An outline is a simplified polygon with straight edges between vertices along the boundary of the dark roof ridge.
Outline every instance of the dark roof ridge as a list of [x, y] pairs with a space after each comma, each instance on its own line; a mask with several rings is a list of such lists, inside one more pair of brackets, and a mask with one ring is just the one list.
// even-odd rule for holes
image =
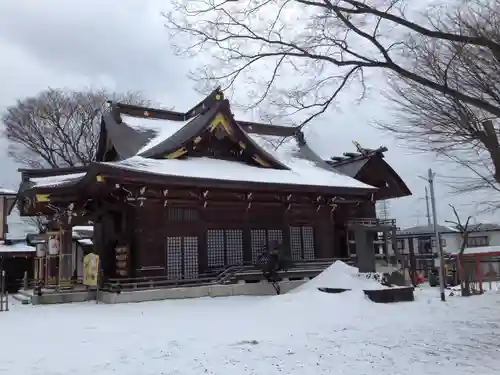
[[249, 137], [249, 135], [235, 119], [230, 107], [230, 103], [227, 99], [223, 99], [219, 98], [211, 107], [207, 107], [202, 113], [188, 121], [183, 127], [176, 132], [153, 147], [138, 154], [138, 156], [146, 158], [158, 158], [175, 151], [175, 149], [179, 150], [188, 143], [201, 136], [201, 133], [209, 127], [211, 122], [215, 119], [218, 114], [226, 117], [228, 121], [232, 123], [233, 128], [236, 133], [247, 145], [251, 145], [252, 149], [258, 153], [276, 169], [288, 169], [290, 168], [278, 160]]
[[300, 130], [300, 126], [290, 126], [269, 124], [261, 123], [250, 121], [235, 120], [241, 126], [245, 132], [253, 134], [266, 135], [279, 136], [288, 137], [293, 136]]
[[345, 152], [342, 157], [333, 157], [329, 160], [324, 160], [329, 164], [333, 166], [339, 166], [353, 162], [370, 158], [377, 155], [384, 157], [384, 152], [388, 151], [387, 147], [383, 146], [373, 150], [371, 149], [362, 149], [366, 152], [353, 153]]
[[[205, 98], [186, 112], [182, 112], [124, 103], [118, 102], [108, 101], [111, 108], [111, 112], [118, 123], [122, 122], [120, 115], [126, 115], [139, 118], [160, 119], [175, 121], [186, 121], [206, 111], [216, 103], [225, 100], [223, 93], [219, 87], [218, 87]], [[300, 130], [300, 126], [292, 126], [268, 124], [250, 121], [246, 121], [235, 119], [235, 120], [245, 132], [253, 134], [277, 136], [287, 137], [294, 136]]]
[[154, 119], [161, 119], [175, 121], [185, 121], [208, 109], [215, 102], [223, 99], [223, 94], [218, 87], [200, 102], [186, 112], [182, 112], [137, 105], [110, 101], [108, 101], [111, 107], [111, 111], [118, 122], [121, 122], [120, 115], [122, 114], [134, 117]]

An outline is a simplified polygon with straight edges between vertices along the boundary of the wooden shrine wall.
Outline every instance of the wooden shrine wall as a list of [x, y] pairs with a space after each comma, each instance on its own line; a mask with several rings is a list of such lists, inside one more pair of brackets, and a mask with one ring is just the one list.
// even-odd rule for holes
[[293, 209], [286, 211], [282, 208], [263, 208], [257, 207], [246, 210], [239, 208], [221, 208], [213, 207], [199, 208], [177, 207], [165, 207], [157, 202], [145, 202], [143, 207], [133, 207], [127, 222], [131, 234], [130, 243], [135, 276], [159, 276], [168, 275], [173, 277], [195, 278], [200, 273], [230, 265], [249, 264], [254, 263], [259, 255], [278, 241], [294, 260], [311, 260], [317, 258], [329, 258], [338, 256], [336, 249], [332, 213], [327, 209]]

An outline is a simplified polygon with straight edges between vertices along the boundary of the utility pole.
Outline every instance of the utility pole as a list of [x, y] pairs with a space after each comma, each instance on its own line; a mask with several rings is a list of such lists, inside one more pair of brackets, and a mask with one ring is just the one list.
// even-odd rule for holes
[[441, 301], [445, 302], [445, 276], [444, 257], [443, 250], [441, 244], [438, 224], [437, 218], [435, 197], [434, 186], [434, 179], [435, 175], [432, 171], [432, 169], [428, 169], [428, 177], [426, 178], [419, 176], [421, 178], [425, 180], [429, 183], [429, 187], [430, 197], [434, 230], [435, 239], [436, 243], [436, 249], [438, 254], [439, 260], [439, 271], [440, 287], [440, 291]]
[[425, 193], [426, 207], [427, 217], [427, 221], [429, 228], [431, 225], [431, 217], [430, 210], [429, 199], [428, 190], [426, 186], [425, 188]]
[[432, 211], [433, 220], [436, 245], [436, 250], [438, 251], [439, 261], [440, 289], [441, 301], [445, 302], [445, 287], [444, 257], [440, 239], [439, 230], [437, 222], [436, 204], [435, 200], [434, 183], [434, 177], [435, 175], [432, 171], [432, 169], [428, 169], [428, 178]]

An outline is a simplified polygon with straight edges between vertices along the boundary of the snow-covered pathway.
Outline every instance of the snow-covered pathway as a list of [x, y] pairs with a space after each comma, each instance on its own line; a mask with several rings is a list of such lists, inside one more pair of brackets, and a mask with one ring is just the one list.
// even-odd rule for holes
[[439, 301], [438, 292], [434, 289], [417, 292], [417, 302], [388, 305], [374, 304], [366, 300], [359, 291], [335, 295], [312, 291], [275, 297], [237, 297], [170, 301], [123, 305], [97, 305], [92, 303], [54, 306], [13, 306], [10, 312], [0, 314], [0, 336], [11, 344], [0, 344], [0, 374], [19, 375], [87, 374], [97, 375], [118, 373], [124, 375], [175, 374], [258, 374], [313, 375], [328, 374], [442, 374], [453, 371], [454, 375], [466, 374], [485, 375], [498, 373], [500, 358], [500, 295], [494, 294], [468, 298], [452, 297], [444, 304]]

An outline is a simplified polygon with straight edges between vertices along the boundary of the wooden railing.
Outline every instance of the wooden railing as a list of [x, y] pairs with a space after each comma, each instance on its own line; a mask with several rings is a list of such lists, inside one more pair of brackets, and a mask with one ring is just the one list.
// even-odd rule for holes
[[[166, 276], [149, 276], [129, 278], [111, 278], [104, 281], [101, 286], [101, 290], [119, 293], [123, 290], [143, 290], [163, 288], [171, 288], [180, 287], [235, 283], [239, 281], [243, 281], [254, 282], [263, 279], [262, 271], [252, 264], [246, 264], [239, 266], [230, 266], [213, 270], [199, 275], [193, 278], [183, 278], [173, 279]], [[295, 261], [289, 270], [280, 272], [281, 276], [287, 278], [293, 278], [314, 277], [328, 267], [336, 260], [341, 260], [347, 263], [352, 263], [352, 259], [326, 258], [307, 261]], [[70, 293], [75, 291], [88, 289], [81, 284], [81, 280], [74, 280], [70, 286], [63, 288], [53, 285], [45, 285], [36, 280], [17, 279], [16, 281], [20, 290], [32, 290], [38, 286], [43, 288], [43, 294], [48, 293]]]
[[348, 219], [348, 225], [354, 225], [370, 227], [396, 227], [396, 219], [390, 219], [368, 218], [350, 218], [352, 219]]

